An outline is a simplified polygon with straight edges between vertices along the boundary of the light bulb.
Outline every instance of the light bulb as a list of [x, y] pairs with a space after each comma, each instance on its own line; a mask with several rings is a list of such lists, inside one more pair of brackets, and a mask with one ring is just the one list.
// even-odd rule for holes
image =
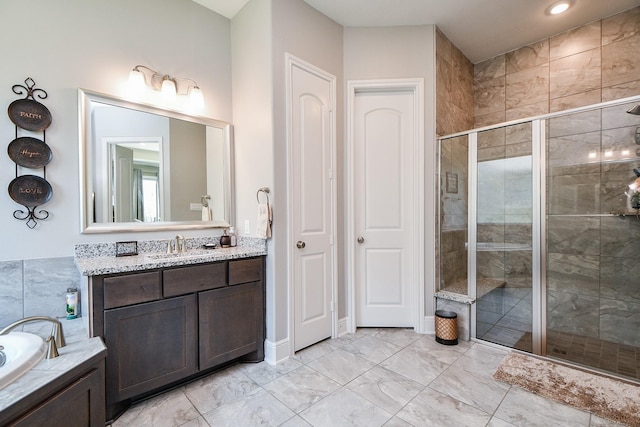
[[192, 87], [189, 93], [189, 99], [191, 106], [195, 108], [200, 109], [204, 107], [204, 98], [202, 92], [198, 86], [193, 86], [195, 87]]
[[169, 99], [174, 99], [176, 96], [176, 86], [173, 80], [171, 79], [167, 76], [165, 76], [162, 83], [161, 90], [162, 96]]
[[128, 84], [131, 91], [135, 93], [140, 93], [144, 90], [145, 86], [145, 76], [141, 71], [136, 68], [131, 70], [129, 75]]
[[569, 9], [570, 5], [570, 3], [566, 1], [562, 1], [553, 5], [552, 6], [549, 10], [550, 15], [556, 15], [564, 12]]

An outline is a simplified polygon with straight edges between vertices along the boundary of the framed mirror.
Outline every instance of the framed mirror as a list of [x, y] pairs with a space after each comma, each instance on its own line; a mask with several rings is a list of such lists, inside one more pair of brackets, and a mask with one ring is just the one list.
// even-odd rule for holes
[[229, 227], [234, 214], [233, 187], [233, 131], [230, 123], [132, 102], [79, 88], [79, 137], [81, 228], [83, 233], [193, 229]]

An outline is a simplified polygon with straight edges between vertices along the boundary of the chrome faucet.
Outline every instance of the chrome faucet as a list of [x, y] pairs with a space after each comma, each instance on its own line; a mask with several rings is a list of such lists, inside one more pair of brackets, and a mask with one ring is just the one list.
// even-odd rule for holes
[[32, 316], [17, 321], [0, 330], [0, 335], [5, 335], [17, 327], [27, 323], [39, 321], [45, 321], [53, 323], [53, 328], [52, 335], [47, 339], [48, 347], [49, 347], [46, 358], [53, 358], [58, 356], [57, 348], [64, 347], [66, 344], [62, 327], [62, 324], [57, 320], [53, 318], [45, 316]]
[[176, 253], [186, 253], [187, 251], [187, 246], [185, 237], [182, 235], [177, 235], [175, 239], [176, 241], [175, 248], [176, 246]]

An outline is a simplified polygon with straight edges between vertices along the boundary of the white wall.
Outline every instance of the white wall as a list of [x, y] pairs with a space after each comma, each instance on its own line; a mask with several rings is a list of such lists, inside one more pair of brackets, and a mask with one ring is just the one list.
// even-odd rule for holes
[[435, 148], [436, 144], [435, 135], [435, 25], [387, 27], [350, 27], [344, 29], [344, 74], [345, 84], [351, 80], [410, 78], [423, 78], [425, 83], [424, 130], [425, 142], [425, 306], [425, 315], [429, 316], [433, 315], [433, 308], [435, 243]]
[[[46, 141], [53, 151], [53, 160], [47, 167], [47, 178], [53, 186], [53, 199], [42, 207], [50, 212], [50, 217], [31, 231], [24, 223], [13, 218], [13, 211], [20, 208], [3, 189], [0, 193], [0, 235], [7, 244], [0, 246], [0, 260], [72, 256], [74, 244], [92, 241], [108, 241], [164, 237], [166, 233], [84, 235], [80, 234], [78, 160], [77, 88], [121, 96], [126, 96], [125, 86], [130, 69], [137, 64], [146, 65], [163, 73], [196, 80], [204, 93], [206, 106], [202, 115], [232, 122], [231, 99], [231, 49], [229, 20], [189, 0], [116, 0], [102, 1], [68, 0], [61, 2], [46, 0], [3, 0], [0, 4], [0, 14], [3, 18], [0, 27], [0, 102], [4, 109], [19, 96], [10, 91], [13, 84], [22, 84], [27, 77], [32, 77], [49, 95], [43, 102], [52, 113], [53, 123], [46, 133]], [[15, 176], [15, 166], [7, 156], [0, 154], [0, 181], [5, 188]], [[4, 113], [0, 118], [0, 140], [7, 144], [15, 137], [15, 128]], [[21, 174], [32, 173], [22, 169]]]

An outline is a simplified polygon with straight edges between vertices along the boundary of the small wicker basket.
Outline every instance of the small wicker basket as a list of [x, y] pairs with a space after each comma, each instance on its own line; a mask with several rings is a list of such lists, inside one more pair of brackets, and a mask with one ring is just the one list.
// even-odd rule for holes
[[435, 324], [436, 342], [446, 345], [454, 345], [458, 344], [457, 314], [455, 312], [442, 310], [437, 310], [435, 313]]

